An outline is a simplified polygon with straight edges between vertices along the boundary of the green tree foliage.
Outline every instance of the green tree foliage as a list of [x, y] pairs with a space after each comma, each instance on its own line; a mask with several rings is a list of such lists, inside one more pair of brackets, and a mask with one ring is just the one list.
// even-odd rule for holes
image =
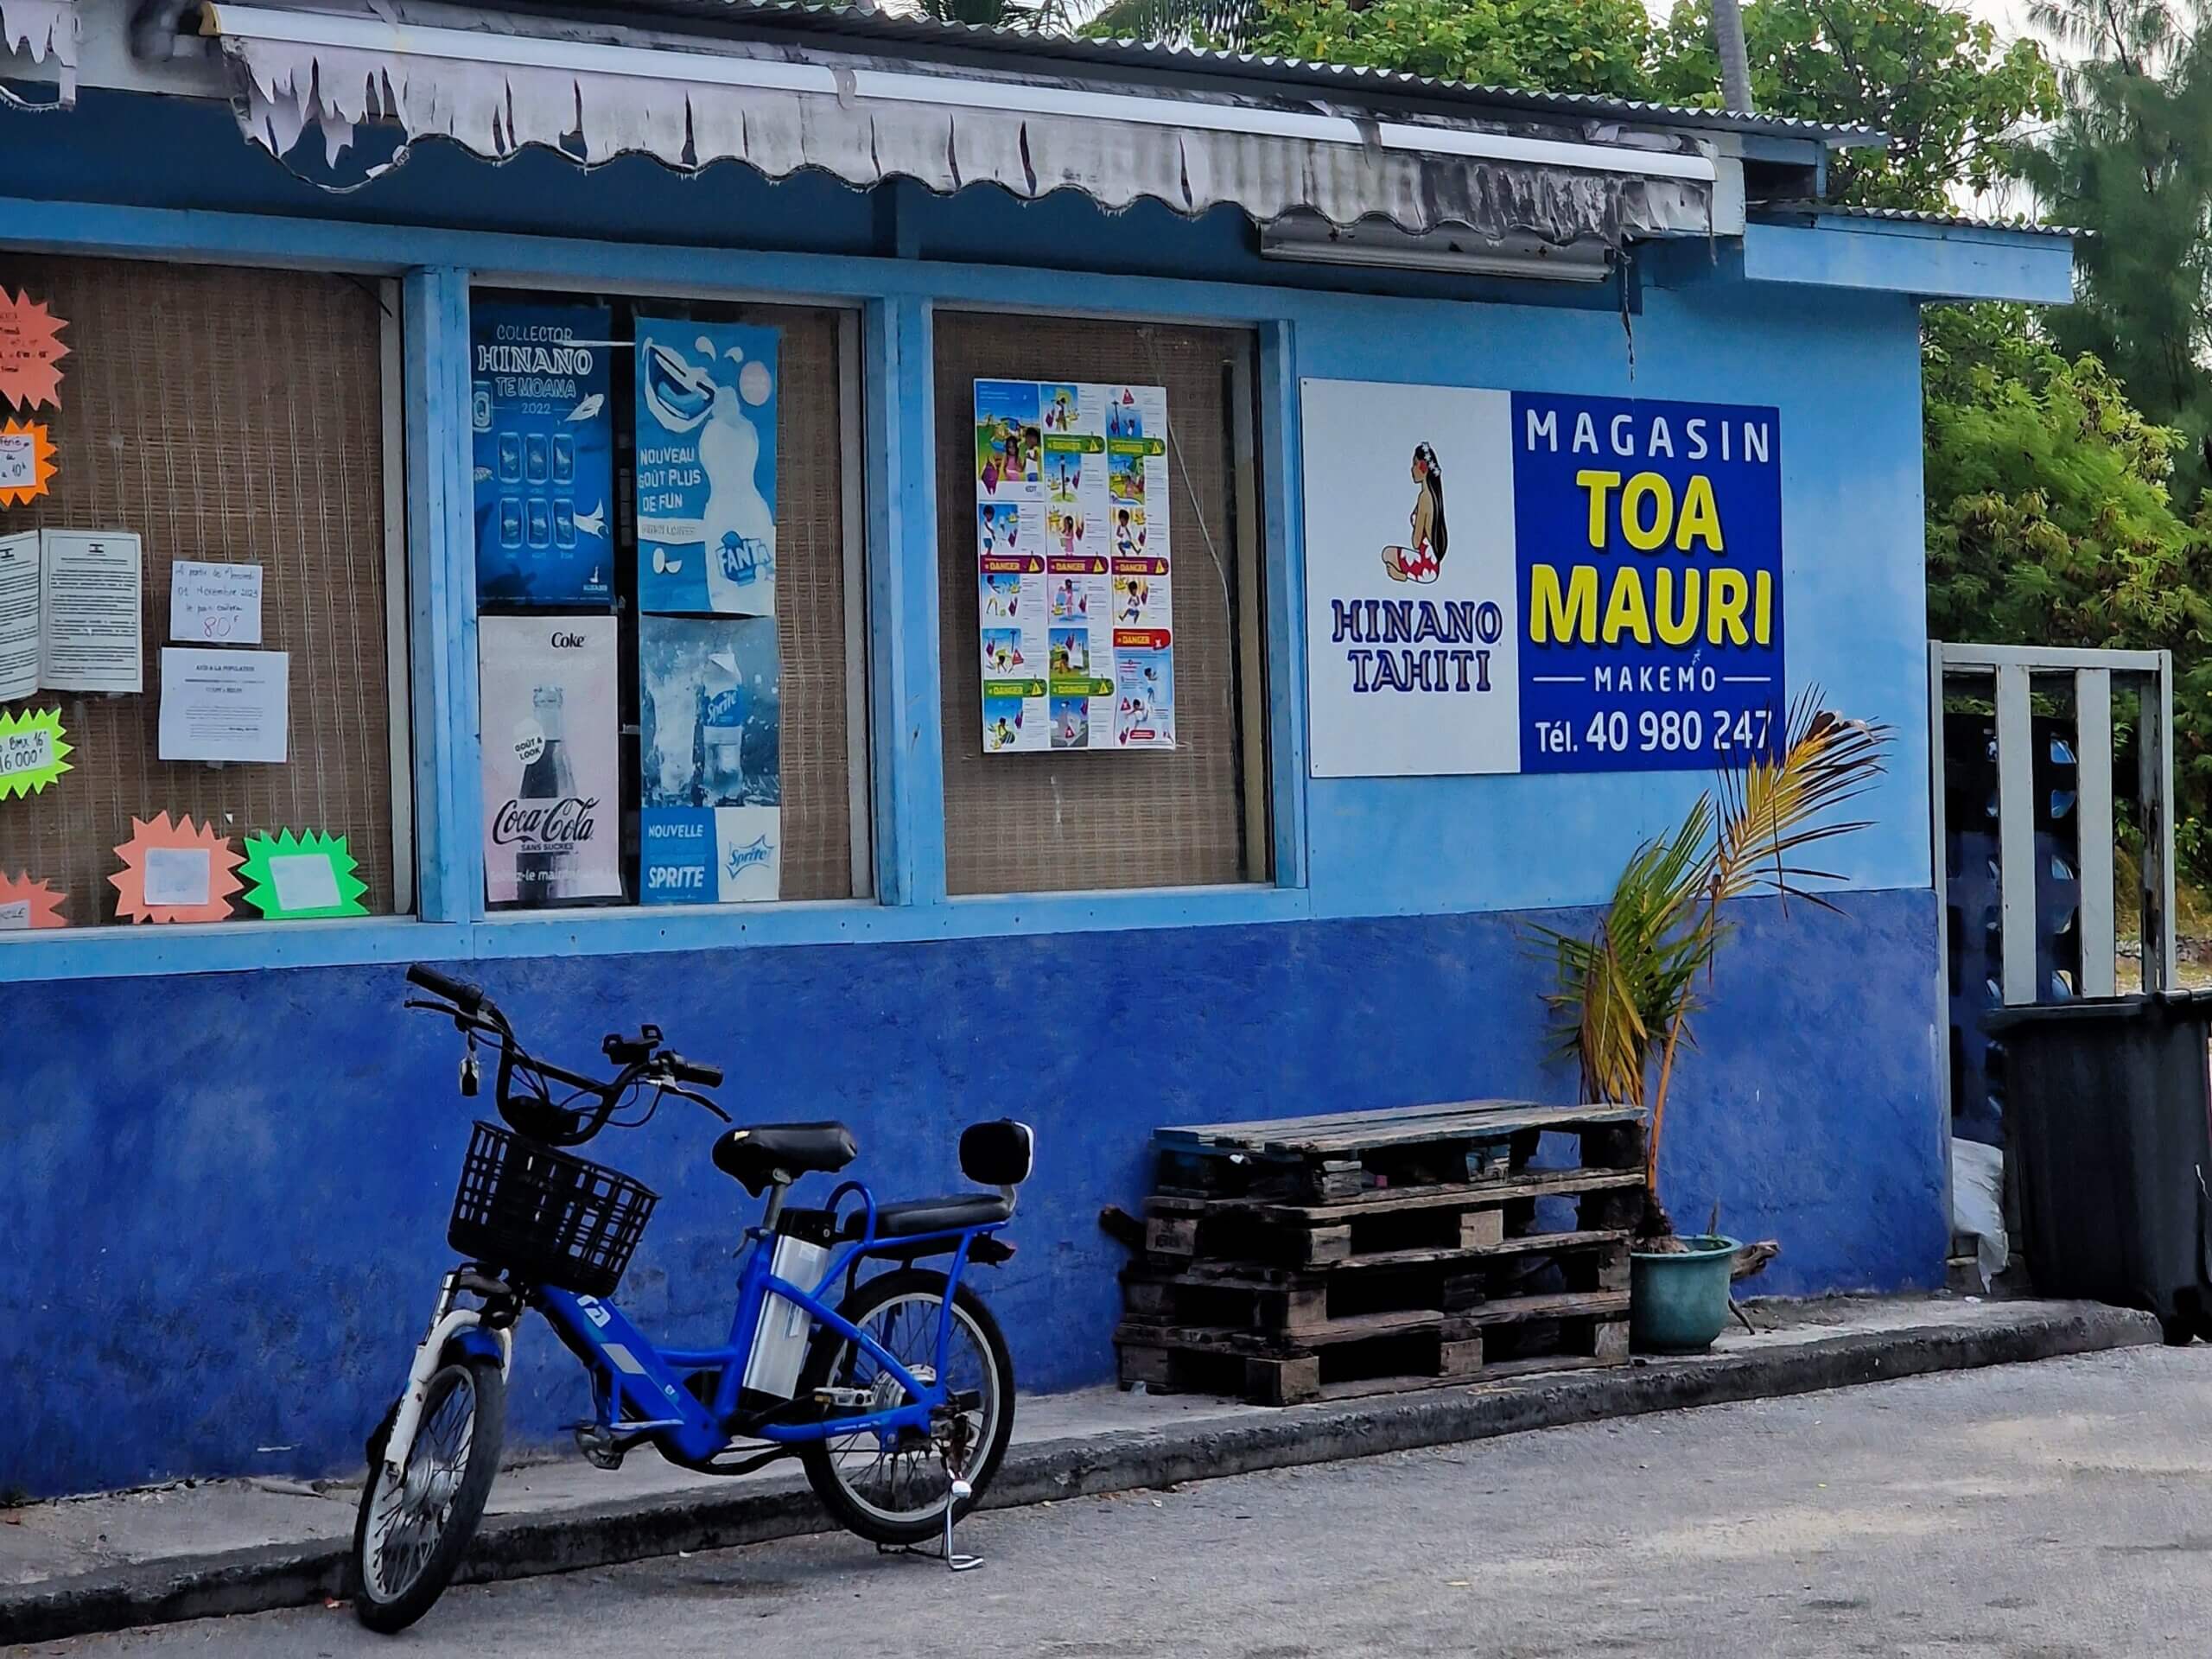
[[2094, 354], [2069, 358], [2044, 338], [2021, 308], [1989, 305], [1929, 309], [1923, 329], [1929, 628], [1938, 637], [1999, 643], [2171, 649], [2176, 656], [2177, 841], [2184, 862], [2200, 881], [2212, 873], [2212, 664], [2203, 649], [2212, 622], [2212, 536], [2176, 513], [2168, 488], [2177, 433], [2148, 422]]
[[[1989, 22], [1933, 0], [1755, 0], [1743, 10], [1754, 105], [1764, 113], [1875, 127], [1891, 136], [1890, 146], [1840, 151], [1831, 162], [1830, 196], [1855, 204], [1917, 209], [1942, 209], [1958, 188], [1983, 191], [2006, 174], [2011, 140], [2024, 121], [2047, 121], [2057, 114], [2059, 92], [2054, 71], [2040, 48], [2027, 40], [2002, 44]], [[1708, 0], [1681, 0], [1661, 39], [1651, 79], [1656, 97], [1671, 103], [1716, 104], [1719, 69]]]
[[1651, 95], [1649, 68], [1656, 33], [1639, 0], [1266, 0], [1238, 42], [1244, 50], [1403, 72], [1478, 85], [1647, 99]]
[[2111, 367], [2134, 401], [2153, 419], [2179, 429], [2185, 441], [2177, 454], [2177, 498], [2193, 503], [2212, 474], [2212, 243], [2205, 229], [2212, 219], [2212, 29], [2202, 16], [2138, 0], [2063, 0], [2042, 10], [2041, 21], [2082, 55], [2067, 72], [2065, 113], [2043, 141], [2023, 150], [2018, 163], [2052, 218], [2097, 233], [2077, 245], [2078, 302], [2049, 319], [2053, 336], [2069, 353], [2093, 352]]

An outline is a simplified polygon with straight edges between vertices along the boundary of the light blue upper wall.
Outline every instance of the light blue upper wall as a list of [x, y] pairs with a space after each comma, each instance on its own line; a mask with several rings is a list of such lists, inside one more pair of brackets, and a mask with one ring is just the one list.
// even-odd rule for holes
[[[1839, 713], [1891, 723], [1897, 734], [1888, 779], [1861, 804], [1875, 825], [1824, 859], [1858, 888], [1919, 887], [1930, 882], [1917, 310], [1897, 294], [1824, 293], [1719, 282], [1646, 293], [1626, 328], [1621, 315], [1466, 306], [1409, 307], [1391, 316], [1356, 306], [1302, 307], [1298, 325], [1299, 371], [1306, 377], [1446, 384], [1625, 397], [1771, 404], [1780, 408], [1788, 675], [1791, 691], [1816, 683]], [[1634, 844], [1677, 819], [1711, 776], [1694, 772], [1313, 780], [1307, 785], [1313, 895], [1317, 914], [1402, 913], [1440, 908], [1527, 908], [1599, 901]]]
[[[112, 246], [194, 245], [208, 256], [281, 257], [304, 238], [334, 260], [486, 269], [591, 282], [654, 280], [871, 299], [871, 375], [895, 374], [868, 460], [882, 478], [930, 479], [926, 320], [931, 305], [1005, 305], [1257, 323], [1264, 330], [1262, 429], [1278, 474], [1269, 495], [1277, 696], [1298, 686], [1302, 666], [1296, 382], [1311, 376], [1777, 405], [1781, 409], [1788, 650], [1791, 689], [1818, 683], [1837, 710], [1891, 723], [1898, 737], [1888, 781], [1863, 804], [1876, 827], [1834, 849], [1838, 870], [1859, 888], [1925, 887], [1929, 878], [1916, 311], [1909, 292], [1814, 281], [1863, 267], [1855, 243], [1881, 237], [1886, 269], [1904, 289], [1921, 291], [1908, 238], [1833, 221], [1795, 233], [1799, 283], [1747, 282], [1741, 253], [1726, 244], [1666, 249], [1624, 315], [1615, 286], [1465, 282], [1438, 275], [1319, 270], [1261, 263], [1233, 215], [1187, 223], [1159, 208], [1110, 216], [1065, 195], [1027, 208], [994, 188], [943, 200], [914, 190], [865, 196], [810, 175], [773, 188], [736, 168], [685, 181], [639, 161], [586, 175], [543, 155], [496, 168], [433, 144], [391, 178], [349, 196], [319, 193], [243, 143], [220, 110], [91, 93], [77, 118], [0, 117], [0, 168], [16, 191], [56, 203], [118, 201], [211, 210], [206, 218], [135, 221]], [[941, 822], [879, 824], [914, 868], [884, 889], [904, 906], [608, 919], [604, 925], [465, 923], [456, 953], [660, 948], [1022, 931], [1052, 925], [1116, 926], [1574, 905], [1601, 899], [1630, 848], [1678, 816], [1708, 778], [1687, 772], [1387, 779], [1277, 779], [1281, 821], [1306, 825], [1304, 892], [945, 901], [929, 878]], [[934, 595], [934, 517], [902, 496], [871, 518], [908, 588]], [[922, 801], [918, 776], [886, 746], [877, 801]], [[369, 957], [410, 953], [405, 926], [359, 933]], [[1276, 724], [1279, 760], [1305, 718], [1294, 702]], [[92, 243], [118, 233], [115, 216], [81, 213]], [[308, 954], [316, 960], [359, 960], [334, 934]], [[646, 228], [697, 242], [664, 249], [639, 245]], [[40, 226], [69, 223], [73, 209], [39, 213]]]

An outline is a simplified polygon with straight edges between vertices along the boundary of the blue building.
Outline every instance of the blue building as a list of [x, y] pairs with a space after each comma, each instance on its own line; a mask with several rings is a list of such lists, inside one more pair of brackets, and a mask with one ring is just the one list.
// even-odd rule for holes
[[[740, 1121], [842, 1116], [886, 1189], [947, 1190], [962, 1123], [1010, 1112], [1038, 1126], [1041, 1156], [994, 1294], [1030, 1389], [1109, 1378], [1118, 1255], [1096, 1212], [1142, 1194], [1153, 1125], [1474, 1097], [1571, 1098], [1524, 925], [1585, 919], [1623, 863], [1803, 690], [1897, 734], [1866, 831], [1837, 845], [1839, 912], [1747, 906], [1677, 1091], [1664, 1188], [1679, 1215], [1783, 1240], [1777, 1291], [1934, 1286], [1948, 1243], [1938, 924], [1931, 876], [1917, 307], [1927, 300], [2067, 298], [2071, 249], [2061, 237], [1822, 205], [1829, 158], [1878, 134], [1179, 51], [975, 33], [866, 13], [674, 0], [614, 8], [0, 1], [0, 976], [10, 982], [0, 1204], [8, 1398], [0, 1478], [43, 1494], [177, 1476], [349, 1468], [429, 1306], [471, 1103], [456, 1096], [451, 1032], [399, 1009], [407, 962], [459, 964], [566, 1059], [643, 1018], [727, 1070]], [[707, 1163], [708, 1124], [671, 1111], [608, 1154], [664, 1195], [624, 1296], [649, 1329], [705, 1333], [726, 1313], [741, 1193]], [[525, 1437], [581, 1414], [544, 1342], [524, 1341], [514, 1398]]]

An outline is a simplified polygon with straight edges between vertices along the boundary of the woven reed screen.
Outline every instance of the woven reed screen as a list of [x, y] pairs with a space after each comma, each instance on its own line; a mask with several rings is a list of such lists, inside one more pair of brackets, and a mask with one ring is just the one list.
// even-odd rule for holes
[[[842, 423], [838, 313], [747, 306], [735, 315], [740, 321], [779, 327], [776, 497], [777, 612], [781, 680], [782, 898], [793, 900], [849, 897], [854, 893], [852, 809], [843, 505], [845, 468], [861, 465], [861, 456], [845, 454]], [[639, 308], [665, 315], [669, 310], [640, 302]]]
[[[1264, 754], [1244, 754], [1239, 736], [1245, 678], [1259, 666], [1239, 662], [1239, 607], [1258, 603], [1259, 594], [1239, 592], [1230, 369], [1254, 354], [1253, 336], [1243, 331], [1015, 315], [939, 314], [935, 322], [940, 614], [947, 885], [956, 893], [1204, 885], [1268, 879], [1263, 840], [1245, 820], [1243, 785], [1245, 766], [1265, 767]], [[1167, 394], [1177, 748], [1171, 752], [982, 753], [972, 383], [982, 378], [1163, 385]]]
[[[59, 453], [51, 493], [25, 506], [0, 509], [0, 535], [37, 527], [134, 531], [143, 538], [144, 694], [106, 698], [46, 691], [12, 708], [60, 707], [73, 768], [38, 795], [0, 802], [0, 872], [45, 879], [67, 893], [66, 917], [73, 926], [114, 919], [114, 847], [130, 838], [132, 817], [188, 813], [242, 844], [245, 832], [309, 828], [346, 836], [372, 912], [394, 904], [379, 300], [373, 288], [340, 276], [109, 260], [0, 257], [0, 287], [29, 292], [67, 321], [60, 408], [34, 414], [49, 423]], [[290, 652], [289, 761], [219, 768], [156, 759], [160, 649], [168, 639], [169, 567], [177, 558], [259, 563], [264, 567], [264, 648]]]

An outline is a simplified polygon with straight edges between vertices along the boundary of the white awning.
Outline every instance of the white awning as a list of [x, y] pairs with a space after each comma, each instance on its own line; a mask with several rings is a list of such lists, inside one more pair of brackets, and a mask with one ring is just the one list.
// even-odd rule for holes
[[[55, 66], [60, 105], [74, 104], [80, 24], [73, 0], [0, 0], [0, 56], [27, 55], [33, 63], [43, 64], [51, 59]], [[26, 103], [0, 90], [0, 99], [16, 104]]]
[[815, 167], [862, 189], [903, 176], [944, 194], [987, 181], [1027, 200], [1074, 188], [1111, 211], [1151, 198], [1188, 215], [1232, 202], [1261, 225], [1306, 212], [1342, 226], [1378, 217], [1414, 234], [1446, 225], [1564, 244], [1740, 230], [1714, 221], [1716, 162], [1709, 143], [1680, 132], [1638, 132], [1598, 143], [1561, 127], [1398, 118], [1306, 100], [1263, 98], [1004, 74], [847, 53], [505, 16], [497, 29], [389, 22], [365, 12], [213, 3], [201, 16], [240, 78], [240, 118], [249, 137], [281, 156], [316, 130], [334, 164], [362, 123], [396, 124], [408, 141], [435, 135], [498, 160], [531, 144], [556, 148], [588, 164], [640, 152], [683, 171], [737, 160], [776, 180]]

